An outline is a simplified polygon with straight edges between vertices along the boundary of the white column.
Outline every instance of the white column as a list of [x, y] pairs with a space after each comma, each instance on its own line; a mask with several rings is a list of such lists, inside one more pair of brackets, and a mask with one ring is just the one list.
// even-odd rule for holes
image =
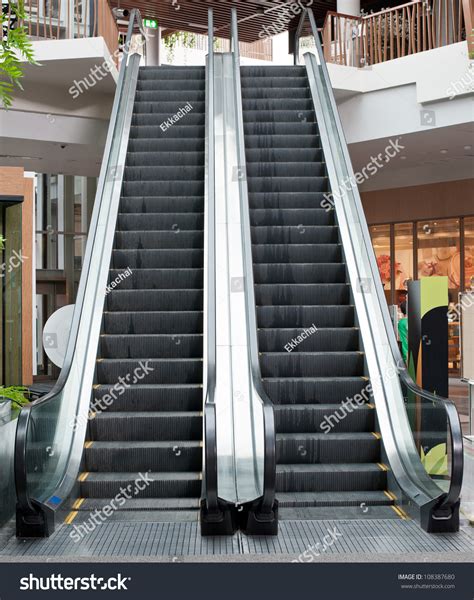
[[146, 28], [147, 39], [146, 44], [146, 66], [160, 66], [160, 51], [161, 31], [161, 27], [156, 28]]
[[360, 14], [360, 0], [337, 0], [337, 12], [343, 14], [356, 16]]

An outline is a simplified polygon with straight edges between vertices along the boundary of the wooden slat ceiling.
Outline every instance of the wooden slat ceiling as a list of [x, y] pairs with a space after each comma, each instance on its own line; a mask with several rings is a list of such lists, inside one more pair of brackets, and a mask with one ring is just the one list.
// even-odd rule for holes
[[[282, 15], [281, 7], [289, 7], [296, 2], [287, 0], [110, 0], [111, 6], [130, 9], [139, 8], [143, 17], [157, 19], [165, 34], [172, 31], [188, 31], [198, 33], [207, 33], [207, 9], [212, 6], [214, 13], [215, 36], [229, 38], [230, 11], [233, 6], [237, 7], [239, 23], [239, 40], [247, 42], [252, 42], [260, 39], [259, 34], [264, 30], [264, 26], [271, 28], [272, 24]], [[300, 7], [310, 5], [315, 14], [319, 26], [322, 26], [327, 10], [336, 10], [337, 0], [299, 0]], [[398, 0], [362, 0], [361, 5], [366, 10], [372, 9], [377, 10], [384, 6], [403, 4]], [[295, 29], [299, 20], [299, 15], [288, 23], [288, 29]]]

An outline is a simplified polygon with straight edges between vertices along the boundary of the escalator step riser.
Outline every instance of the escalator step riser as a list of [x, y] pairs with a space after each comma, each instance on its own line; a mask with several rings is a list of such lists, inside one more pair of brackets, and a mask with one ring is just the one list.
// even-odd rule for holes
[[354, 310], [353, 306], [257, 306], [257, 319], [259, 328], [284, 327], [308, 327], [317, 322], [319, 327], [354, 327]]
[[198, 249], [202, 249], [204, 235], [202, 231], [186, 230], [181, 230], [177, 224], [169, 230], [165, 230], [150, 232], [121, 231], [116, 232], [114, 246], [115, 249], [180, 249], [189, 249], [193, 248]]
[[[303, 434], [311, 431], [330, 434], [360, 432], [373, 432], [375, 424], [375, 410], [364, 405], [352, 404], [349, 410], [344, 408], [341, 403], [331, 405], [331, 408], [317, 406], [300, 404], [289, 406], [275, 406], [275, 428], [278, 433], [299, 433]], [[295, 401], [297, 397], [288, 398], [288, 401]], [[306, 401], [311, 402], [312, 396], [308, 396]], [[306, 397], [302, 396], [299, 400], [304, 401]], [[265, 388], [272, 389], [266, 383]], [[345, 403], [347, 398], [342, 397]], [[346, 457], [351, 456], [350, 452]]]
[[120, 289], [134, 289], [139, 290], [162, 289], [202, 289], [204, 281], [204, 269], [180, 269], [166, 268], [164, 269], [135, 269], [128, 278], [123, 279], [123, 271], [114, 269], [109, 271], [109, 290], [113, 287], [120, 287]]
[[198, 138], [204, 136], [204, 127], [201, 125], [185, 125], [183, 120], [178, 122], [173, 124], [167, 128], [164, 125], [163, 129], [158, 125], [152, 126], [146, 125], [140, 126], [136, 125], [132, 125], [130, 129], [130, 138], [135, 139], [178, 139], [182, 140], [182, 147], [185, 147], [185, 139], [190, 138]]
[[[329, 329], [331, 330], [318, 329], [313, 333], [314, 328], [306, 329], [260, 329], [258, 332], [259, 352], [281, 352], [289, 349], [293, 352], [338, 352], [357, 351], [359, 348], [359, 332], [355, 329]], [[301, 337], [302, 341], [294, 344], [294, 349], [290, 344], [293, 340], [297, 340]], [[316, 328], [319, 326], [315, 323]]]
[[279, 245], [275, 244], [267, 244], [265, 245], [252, 245], [253, 259], [256, 264], [261, 263], [309, 263], [339, 263], [342, 259], [342, 250], [340, 244], [283, 244]]
[[246, 150], [247, 172], [249, 172], [249, 168], [253, 163], [266, 162], [280, 163], [315, 162], [324, 162], [322, 150], [317, 148], [304, 148], [300, 149], [290, 148], [264, 148], [260, 149], [252, 149]]
[[338, 471], [322, 473], [302, 473], [297, 471], [284, 473], [278, 472], [277, 468], [277, 479], [276, 488], [277, 492], [291, 492], [296, 491], [300, 492], [321, 491], [361, 491], [380, 490], [385, 489], [387, 477], [385, 471], [375, 472], [342, 472]]
[[[169, 417], [161, 416], [157, 418], [153, 416], [140, 417], [135, 414], [133, 418], [114, 417], [114, 413], [109, 412], [98, 416], [90, 421], [90, 432], [93, 439], [97, 441], [120, 441], [124, 442], [139, 441], [157, 441], [200, 440], [202, 435], [202, 418], [198, 416], [186, 416], [184, 412], [180, 417], [173, 416]], [[117, 464], [118, 469], [130, 470], [129, 466]], [[146, 470], [152, 468], [148, 466]]]
[[276, 444], [276, 459], [278, 464], [331, 464], [346, 463], [349, 456], [351, 463], [377, 463], [380, 459], [380, 441], [372, 437], [372, 439], [362, 439], [332, 440], [330, 435], [325, 435], [323, 440], [307, 438], [303, 435], [289, 438], [279, 434]]
[[315, 123], [316, 121], [315, 114], [313, 109], [308, 110], [304, 109], [297, 110], [279, 109], [266, 109], [262, 108], [258, 110], [244, 110], [244, 121], [252, 122], [253, 121], [263, 123], [267, 122], [278, 123]]
[[[178, 110], [182, 108], [188, 104], [188, 102], [184, 102], [177, 100], [173, 100], [171, 101], [157, 101], [159, 102], [145, 101], [135, 102], [134, 107], [134, 115], [151, 114], [165, 114], [172, 115], [176, 114]], [[205, 101], [197, 101], [195, 100], [189, 103], [192, 107], [192, 113], [205, 113]]]
[[162, 92], [166, 91], [170, 91], [174, 93], [177, 91], [190, 92], [205, 91], [205, 81], [203, 78], [193, 79], [179, 79], [172, 79], [167, 80], [163, 79], [159, 81], [151, 79], [150, 80], [142, 79], [137, 81], [137, 92], [150, 91], [158, 91]]
[[176, 166], [128, 166], [125, 170], [124, 177], [124, 181], [129, 182], [157, 182], [154, 184], [158, 187], [161, 181], [178, 180], [181, 178], [184, 180], [202, 180], [204, 176], [204, 165], [198, 166], [187, 166], [180, 165]]
[[[200, 196], [176, 197], [156, 196], [157, 197], [147, 196], [129, 196], [131, 197], [122, 198], [120, 202], [120, 213], [140, 213], [144, 214], [155, 213], [172, 213], [176, 214], [183, 213], [204, 213], [204, 198]], [[180, 229], [176, 226], [171, 230], [175, 234]]]
[[[196, 498], [200, 497], [201, 491], [201, 480], [193, 478], [189, 480], [162, 480], [154, 481], [145, 487], [138, 493], [137, 497], [142, 498], [176, 498], [185, 497]], [[105, 481], [85, 481], [80, 483], [80, 492], [82, 497], [99, 498], [114, 498], [118, 495], [123, 495], [123, 489], [130, 485], [134, 490], [135, 478], [130, 478], [130, 480]]]
[[174, 152], [161, 152], [157, 151], [131, 152], [127, 153], [127, 172], [130, 167], [137, 167], [158, 166], [162, 168], [169, 166], [197, 166], [203, 168], [204, 162], [204, 151], [192, 151]]
[[254, 280], [256, 284], [273, 283], [294, 283], [298, 284], [303, 283], [343, 283], [346, 279], [345, 265], [336, 263], [326, 263], [322, 264], [254, 264]]
[[157, 237], [160, 231], [171, 231], [192, 230], [190, 231], [202, 230], [204, 226], [204, 213], [153, 213], [139, 214], [119, 213], [117, 223], [117, 229], [124, 231], [148, 231], [157, 230]]
[[290, 192], [323, 192], [327, 192], [329, 184], [327, 178], [323, 176], [310, 176], [306, 177], [298, 177], [294, 178], [286, 177], [248, 177], [247, 181], [248, 185], [248, 189], [250, 193], [254, 193], [265, 192], [269, 193]]
[[244, 97], [247, 97], [245, 91], [248, 87], [253, 89], [257, 87], [266, 89], [279, 88], [285, 88], [289, 90], [296, 88], [308, 88], [308, 82], [306, 77], [302, 72], [301, 76], [296, 77], [290, 76], [279, 77], [277, 76], [248, 76], [242, 75], [241, 80], [241, 85]]
[[363, 376], [364, 372], [364, 362], [363, 355], [359, 354], [345, 353], [321, 354], [317, 356], [291, 352], [284, 354], [261, 354], [260, 361], [262, 376], [266, 378], [271, 377], [332, 377], [336, 378], [347, 377]]
[[115, 290], [109, 293], [106, 297], [106, 310], [111, 311], [129, 311], [133, 312], [148, 311], [156, 311], [158, 307], [161, 311], [173, 311], [177, 310], [190, 311], [202, 310], [203, 304], [203, 292], [200, 290], [176, 290], [149, 290], [146, 295], [139, 291], [127, 290]]
[[166, 197], [177, 196], [204, 196], [204, 182], [199, 180], [193, 181], [188, 181], [180, 180], [178, 181], [161, 181], [158, 186], [154, 182], [124, 181], [122, 188], [122, 196], [126, 197], [131, 196], [149, 196], [156, 197], [158, 190], [161, 195]]
[[252, 244], [334, 244], [339, 243], [338, 228], [331, 226], [310, 226], [301, 224], [297, 226], [256, 226], [251, 228]]
[[332, 210], [327, 210], [316, 206], [310, 209], [251, 209], [250, 214], [251, 226], [263, 226], [267, 227], [276, 226], [294, 226], [299, 227], [301, 231], [307, 226], [322, 226], [333, 225], [334, 221], [334, 215]]
[[[311, 404], [337, 404], [354, 399], [356, 405], [371, 399], [370, 390], [367, 390], [368, 382], [361, 378], [348, 379], [341, 378], [337, 379], [326, 377], [322, 380], [275, 379], [264, 381], [264, 386], [267, 392], [276, 404], [294, 404], [298, 405]], [[345, 411], [335, 416], [344, 418]], [[283, 426], [283, 419], [278, 422]]]
[[257, 305], [261, 306], [270, 304], [275, 306], [280, 305], [291, 305], [295, 306], [312, 305], [333, 305], [348, 304], [350, 300], [350, 290], [348, 285], [344, 284], [296, 284], [292, 285], [286, 284], [265, 285], [259, 284], [255, 286], [255, 295]]
[[201, 386], [197, 384], [193, 386], [159, 386], [141, 387], [137, 385], [123, 390], [117, 390], [113, 385], [96, 387], [93, 391], [93, 404], [99, 412], [130, 412], [187, 411], [201, 411], [203, 402], [203, 391]]
[[[159, 112], [145, 114], [141, 113], [132, 115], [132, 126], [149, 126], [154, 127], [163, 125], [166, 128], [167, 121], [174, 118], [174, 113]], [[204, 126], [205, 122], [205, 113], [194, 111], [191, 104], [185, 109], [190, 111], [188, 112], [181, 111], [183, 112], [177, 114], [183, 114], [183, 116], [179, 118], [180, 125], [195, 125]], [[183, 107], [177, 107], [178, 112]]]
[[[159, 153], [174, 152], [179, 152], [183, 150], [183, 142], [179, 139], [130, 139], [128, 145], [128, 152], [138, 153], [145, 152], [154, 152]], [[186, 138], [186, 152], [204, 152], [205, 143], [203, 137], [198, 137], [194, 138]]]
[[275, 178], [290, 177], [294, 182], [296, 177], [323, 177], [327, 174], [325, 165], [319, 162], [251, 162], [247, 164], [247, 175], [250, 184], [254, 178]]
[[244, 131], [245, 135], [255, 135], [260, 137], [269, 136], [296, 135], [309, 135], [317, 136], [318, 132], [318, 128], [316, 123], [306, 122], [291, 123], [269, 122], [244, 122]]
[[275, 98], [270, 97], [266, 98], [259, 98], [243, 99], [242, 105], [244, 114], [247, 114], [251, 111], [269, 110], [273, 111], [276, 110], [307, 111], [313, 111], [314, 114], [313, 104], [311, 98]]
[[169, 312], [151, 312], [145, 313], [139, 312], [117, 313], [110, 312], [104, 314], [104, 332], [110, 334], [151, 334], [198, 333], [202, 333], [203, 329], [203, 315], [201, 311], [177, 312], [167, 311]]
[[156, 103], [157, 107], [162, 102], [168, 102], [177, 103], [181, 106], [183, 106], [189, 102], [205, 102], [205, 90], [177, 90], [161, 89], [161, 85], [159, 89], [145, 90], [137, 90], [135, 97], [135, 102]]
[[255, 88], [249, 87], [244, 88], [246, 89], [242, 89], [242, 96], [243, 102], [248, 100], [279, 99], [287, 100], [288, 99], [302, 99], [311, 100], [311, 93], [309, 87], [294, 87], [290, 88], [286, 87], [277, 87], [267, 88], [259, 87]]
[[130, 447], [122, 448], [118, 446], [113, 448], [91, 447], [85, 450], [85, 456], [86, 462], [85, 467], [88, 472], [124, 472], [124, 470], [134, 472], [146, 472], [150, 470], [156, 472], [202, 471], [202, 448], [198, 445], [190, 447], [172, 440], [168, 447], [144, 447], [138, 444], [136, 448]]
[[144, 335], [122, 336], [118, 336], [102, 335], [100, 345], [101, 357], [106, 358], [134, 358], [138, 357], [157, 358], [197, 358], [202, 357], [203, 351], [203, 335], [193, 335], [173, 334], [171, 335], [162, 335], [148, 336]]
[[253, 66], [241, 66], [241, 73], [242, 77], [251, 77], [255, 78], [262, 77], [306, 77], [306, 70], [305, 66], [299, 65], [273, 65], [257, 66], [251, 65]]
[[159, 66], [155, 67], [148, 66], [146, 67], [141, 67], [139, 71], [139, 80], [149, 80], [196, 79], [205, 79], [205, 67], [198, 66], [194, 67]]
[[298, 135], [293, 132], [282, 135], [276, 134], [268, 135], [262, 134], [246, 135], [245, 138], [247, 150], [259, 149], [287, 149], [292, 148], [296, 149], [307, 148], [321, 148], [320, 136], [312, 134]]
[[199, 249], [176, 249], [154, 250], [129, 250], [117, 249], [113, 251], [112, 262], [112, 268], [119, 269], [162, 268], [203, 268], [203, 251]]
[[154, 359], [134, 360], [130, 359], [114, 360], [102, 359], [97, 364], [96, 370], [97, 374], [97, 383], [102, 384], [115, 384], [123, 377], [129, 385], [142, 384], [202, 384], [202, 360], [190, 359], [170, 359], [166, 360]]

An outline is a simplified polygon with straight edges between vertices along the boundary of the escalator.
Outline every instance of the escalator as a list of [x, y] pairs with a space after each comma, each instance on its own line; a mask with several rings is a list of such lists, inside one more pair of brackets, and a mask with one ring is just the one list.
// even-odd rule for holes
[[[377, 429], [374, 406], [366, 390], [368, 383], [364, 367], [364, 357], [334, 209], [324, 209], [324, 196], [330, 189], [305, 67], [241, 67], [243, 115], [245, 135], [250, 216], [252, 232], [254, 273], [260, 364], [265, 389], [274, 405], [275, 415], [277, 468], [276, 491], [280, 507], [336, 507], [388, 505], [394, 503], [386, 489], [387, 468], [382, 461], [380, 435]], [[345, 403], [360, 394], [365, 398], [351, 411], [345, 410]]]
[[[147, 474], [147, 487], [124, 504], [125, 519], [129, 510], [165, 511], [198, 510], [201, 489], [202, 451], [202, 377], [203, 244], [205, 77], [205, 68], [167, 68], [141, 67], [139, 73], [114, 245], [97, 364], [92, 407], [105, 407], [90, 421], [88, 438], [85, 445], [83, 470], [80, 476], [80, 500], [76, 504], [82, 512], [103, 508], [124, 488], [131, 487], [141, 474]], [[159, 126], [188, 104], [193, 110], [168, 128]], [[148, 513], [148, 518], [161, 518], [158, 513]]]

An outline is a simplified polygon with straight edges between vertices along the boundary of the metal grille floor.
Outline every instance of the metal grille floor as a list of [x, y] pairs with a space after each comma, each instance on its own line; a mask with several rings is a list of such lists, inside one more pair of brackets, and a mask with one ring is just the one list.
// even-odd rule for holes
[[[175, 562], [181, 557], [217, 557], [224, 562], [240, 556], [254, 562], [267, 561], [277, 556], [290, 561], [300, 558], [301, 562], [336, 559], [351, 556], [350, 561], [359, 559], [363, 555], [373, 556], [374, 562], [382, 556], [392, 556], [394, 560], [402, 560], [404, 556], [422, 555], [447, 560], [463, 560], [463, 554], [474, 552], [474, 532], [473, 528], [463, 527], [459, 534], [430, 535], [422, 531], [413, 521], [375, 520], [351, 520], [281, 521], [279, 537], [250, 537], [240, 534], [230, 537], [201, 538], [199, 523], [110, 522], [99, 525], [78, 542], [71, 537], [73, 526], [62, 525], [50, 538], [38, 540], [19, 540], [12, 538], [0, 553], [0, 561], [19, 556], [32, 558], [37, 557], [59, 558], [65, 560], [112, 557], [153, 559], [163, 557]], [[336, 535], [323, 551], [323, 539], [331, 531]], [[314, 551], [312, 560], [301, 558], [301, 554], [312, 547]]]

